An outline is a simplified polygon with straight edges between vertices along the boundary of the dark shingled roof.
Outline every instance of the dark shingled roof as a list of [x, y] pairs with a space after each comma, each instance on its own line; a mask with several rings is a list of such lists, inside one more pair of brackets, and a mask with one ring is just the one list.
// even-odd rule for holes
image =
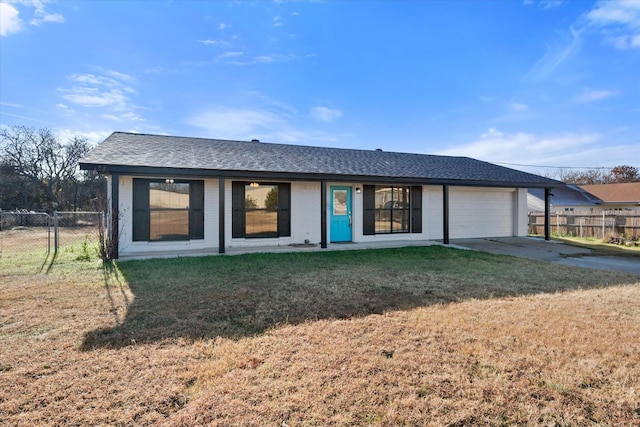
[[103, 142], [90, 151], [80, 163], [82, 169], [93, 169], [108, 173], [168, 173], [212, 176], [245, 177], [263, 176], [273, 178], [279, 177], [297, 179], [347, 179], [363, 181], [379, 181], [391, 178], [405, 182], [445, 184], [506, 186], [517, 187], [553, 187], [564, 184], [557, 181], [466, 157], [458, 157], [388, 152], [376, 150], [345, 149], [252, 142], [114, 132]]
[[[574, 185], [567, 185], [554, 188], [551, 198], [551, 204], [558, 206], [576, 206], [586, 207], [595, 206], [604, 202], [602, 200], [579, 187]], [[540, 200], [540, 206], [544, 206], [544, 189], [538, 188], [528, 189], [529, 194]]]

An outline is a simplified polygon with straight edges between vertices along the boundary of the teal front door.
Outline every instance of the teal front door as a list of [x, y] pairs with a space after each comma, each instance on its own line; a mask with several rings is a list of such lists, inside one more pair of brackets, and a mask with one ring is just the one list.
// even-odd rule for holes
[[348, 242], [352, 241], [352, 212], [351, 187], [332, 186], [331, 190], [330, 236], [330, 242]]

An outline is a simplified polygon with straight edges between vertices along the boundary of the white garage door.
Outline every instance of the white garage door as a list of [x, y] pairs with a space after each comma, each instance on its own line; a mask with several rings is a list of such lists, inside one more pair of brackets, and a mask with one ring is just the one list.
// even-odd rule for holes
[[514, 190], [509, 189], [501, 190], [495, 190], [455, 189], [451, 188], [449, 195], [449, 212], [450, 238], [506, 237], [514, 235]]

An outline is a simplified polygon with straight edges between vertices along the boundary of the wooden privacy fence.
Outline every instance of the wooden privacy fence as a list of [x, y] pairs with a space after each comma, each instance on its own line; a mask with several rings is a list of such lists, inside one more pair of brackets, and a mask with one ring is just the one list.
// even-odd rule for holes
[[[585, 238], [602, 238], [609, 234], [619, 234], [632, 239], [636, 239], [640, 238], [640, 213], [626, 213], [622, 212], [612, 213], [577, 213], [567, 212], [561, 213], [559, 212], [550, 214], [550, 230], [552, 234]], [[531, 212], [529, 215], [529, 234], [544, 235], [544, 212]]]

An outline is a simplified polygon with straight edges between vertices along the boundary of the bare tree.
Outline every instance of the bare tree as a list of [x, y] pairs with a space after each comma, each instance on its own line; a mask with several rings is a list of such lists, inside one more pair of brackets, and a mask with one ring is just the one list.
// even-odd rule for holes
[[599, 184], [604, 183], [605, 175], [601, 169], [586, 169], [582, 170], [573, 170], [566, 172], [563, 171], [559, 179], [568, 184], [583, 185]]
[[626, 165], [620, 165], [611, 168], [609, 172], [605, 172], [606, 168], [576, 169], [574, 170], [560, 169], [551, 174], [547, 174], [548, 177], [555, 178], [568, 184], [583, 185], [617, 183], [640, 182], [640, 172], [637, 167]]
[[620, 165], [612, 168], [610, 173], [607, 177], [606, 182], [609, 183], [623, 183], [636, 182], [640, 181], [640, 174], [637, 168], [632, 166], [626, 165]]
[[0, 129], [0, 159], [4, 164], [12, 167], [16, 175], [24, 178], [42, 190], [47, 198], [51, 209], [69, 209], [71, 204], [68, 197], [63, 197], [63, 191], [70, 186], [75, 187], [78, 181], [79, 175], [78, 161], [90, 150], [90, 145], [85, 138], [74, 136], [66, 143], [61, 143], [57, 137], [48, 129], [36, 129], [23, 126], [13, 126]]

